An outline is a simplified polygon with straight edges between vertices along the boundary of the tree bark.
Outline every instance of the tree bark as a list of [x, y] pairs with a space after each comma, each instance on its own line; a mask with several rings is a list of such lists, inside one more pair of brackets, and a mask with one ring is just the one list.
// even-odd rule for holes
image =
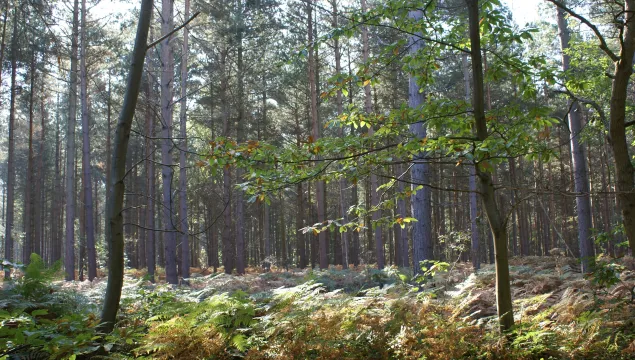
[[[635, 193], [634, 170], [629, 153], [625, 127], [626, 103], [629, 81], [633, 71], [632, 67], [635, 48], [635, 16], [626, 16], [622, 37], [623, 38], [619, 60], [615, 62], [615, 66], [610, 103], [610, 127], [609, 132], [616, 168], [616, 179], [619, 203], [621, 210], [623, 221], [631, 252], [635, 255]], [[624, 14], [632, 14], [635, 10], [635, 0], [625, 0], [624, 5]]]
[[[413, 225], [413, 269], [415, 274], [421, 272], [420, 262], [426, 260], [431, 260], [433, 256], [431, 220], [431, 189], [426, 185], [421, 189], [414, 192], [411, 199], [412, 215], [417, 220]], [[417, 154], [412, 167], [412, 182], [415, 184], [428, 184], [430, 181], [430, 171], [429, 166], [425, 161], [425, 153]], [[412, 108], [420, 107], [424, 101], [424, 97], [417, 83], [417, 77], [411, 75], [409, 79], [409, 106]], [[427, 135], [425, 127], [421, 121], [410, 125], [410, 132], [419, 139], [424, 139]], [[424, 46], [423, 42], [415, 36], [411, 36], [409, 40], [411, 44], [409, 51], [414, 55]], [[415, 21], [422, 21], [423, 15], [421, 11], [409, 11], [409, 17]], [[413, 189], [418, 185], [413, 185]], [[407, 247], [407, 243], [402, 245]]]
[[95, 246], [95, 226], [94, 222], [93, 205], [92, 172], [90, 162], [90, 132], [88, 102], [88, 92], [86, 59], [87, 53], [86, 28], [87, 24], [86, 19], [87, 15], [86, 0], [82, 0], [81, 21], [81, 54], [80, 65], [81, 87], [81, 108], [82, 130], [83, 143], [82, 152], [82, 162], [83, 178], [82, 183], [84, 187], [84, 221], [86, 240], [88, 267], [88, 278], [91, 282], [97, 275], [96, 251]]
[[79, 7], [79, 1], [75, 0], [74, 3], [71, 50], [70, 90], [69, 93], [69, 115], [66, 135], [67, 139], [66, 148], [66, 227], [65, 258], [65, 266], [66, 280], [70, 281], [75, 279], [75, 254], [74, 250], [75, 244], [74, 233], [75, 211], [75, 203], [74, 199], [76, 195], [75, 186], [75, 173], [73, 169], [75, 168], [75, 136], [77, 112], [77, 59], [78, 55]]
[[[486, 168], [481, 169], [481, 164], [477, 163], [474, 167], [480, 183], [482, 201], [494, 238], [496, 264], [496, 297], [500, 328], [504, 331], [512, 328], [514, 322], [511, 295], [507, 247], [507, 234], [506, 223], [500, 213], [496, 199], [495, 190], [491, 175]], [[472, 69], [474, 85], [473, 94], [473, 103], [476, 133], [479, 141], [485, 141], [488, 137], [488, 132], [485, 114], [484, 85], [480, 40], [479, 11], [479, 0], [466, 0], [469, 17], [469, 28], [471, 45]]]
[[[172, 124], [174, 67], [171, 40], [171, 35], [160, 42], [160, 53], [162, 65], [160, 87], [161, 93], [162, 145], [161, 149], [162, 157], [163, 215], [166, 281], [171, 284], [178, 284], [178, 279], [176, 253], [177, 249], [176, 238], [176, 229], [173, 217], [173, 210], [172, 187], [174, 172], [172, 165]], [[173, 0], [162, 0], [161, 31], [161, 37], [168, 35], [173, 30]]]
[[[245, 121], [244, 94], [244, 77], [243, 54], [243, 31], [244, 23], [242, 17], [243, 8], [242, 4], [242, 0], [238, 0], [237, 5], [238, 20], [237, 31], [237, 80], [238, 91], [237, 98], [237, 107], [238, 115], [236, 121], [236, 139], [238, 143], [244, 142], [244, 125]], [[244, 215], [244, 210], [243, 191], [239, 188], [236, 192], [235, 213], [235, 228], [236, 232], [235, 236], [236, 248], [236, 267], [237, 273], [241, 275], [245, 273], [245, 241], [244, 230], [245, 226]], [[236, 182], [242, 181], [242, 169], [236, 168]]]
[[270, 270], [271, 247], [270, 226], [270, 205], [265, 203], [264, 206], [264, 227], [263, 231], [265, 251], [265, 255], [264, 268], [266, 272]]
[[[13, 28], [11, 44], [11, 71], [10, 108], [8, 128], [8, 147], [7, 166], [6, 199], [5, 238], [5, 244], [4, 248], [5, 252], [5, 258], [9, 261], [13, 261], [13, 240], [12, 233], [14, 224], [15, 190], [16, 173], [15, 172], [15, 109], [17, 62], [17, 48], [18, 35], [17, 22], [17, 7], [14, 7], [13, 22]], [[6, 280], [10, 280], [10, 271], [8, 270], [3, 274]], [[5, 26], [6, 24], [6, 10], [5, 12]]]
[[[310, 111], [312, 126], [312, 135], [313, 141], [317, 141], [320, 137], [320, 128], [318, 114], [316, 75], [316, 63], [314, 53], [314, 22], [312, 14], [312, 8], [314, 5], [314, 0], [309, 0], [307, 6], [308, 30], [308, 42], [309, 46], [308, 65], [308, 78], [310, 94]], [[319, 224], [324, 224], [325, 220], [325, 206], [324, 202], [325, 198], [325, 185], [323, 180], [316, 180], [316, 187], [317, 219]], [[328, 268], [327, 240], [325, 231], [320, 231], [318, 235], [319, 247], [319, 265], [322, 270]]]
[[[190, 278], [190, 257], [189, 234], [189, 226], [187, 200], [187, 153], [188, 149], [187, 138], [187, 79], [188, 73], [187, 69], [188, 63], [188, 47], [189, 29], [185, 25], [183, 37], [181, 65], [181, 96], [180, 119], [180, 133], [181, 141], [179, 175], [179, 208], [181, 253], [181, 276], [184, 278]], [[184, 19], [189, 19], [190, 7], [190, 0], [185, 0], [185, 8]]]
[[[476, 172], [473, 166], [470, 170], [469, 181], [469, 211], [470, 219], [471, 241], [471, 258], [474, 269], [476, 271], [480, 269], [479, 242], [480, 235], [478, 227], [478, 201]], [[463, 54], [462, 58], [465, 92], [465, 97], [468, 102], [471, 98], [471, 90], [469, 68], [467, 54]]]
[[44, 217], [46, 204], [46, 200], [44, 192], [46, 175], [46, 168], [44, 167], [45, 157], [46, 126], [47, 112], [45, 106], [45, 94], [44, 87], [45, 83], [43, 80], [40, 85], [40, 114], [41, 118], [40, 133], [40, 137], [38, 143], [38, 162], [36, 172], [36, 184], [35, 193], [37, 197], [37, 202], [35, 206], [34, 213], [36, 219], [35, 224], [34, 237], [35, 235], [34, 252], [40, 254], [45, 261], [46, 262], [48, 254], [44, 241]]
[[[378, 269], [383, 269], [385, 264], [384, 246], [382, 234], [382, 227], [379, 223], [383, 213], [379, 207], [380, 203], [380, 195], [377, 191], [378, 185], [377, 175], [372, 171], [370, 177], [371, 208], [372, 214], [371, 219], [374, 230], [375, 252]], [[368, 30], [367, 26], [362, 26], [362, 60], [365, 65], [369, 65], [369, 49]], [[367, 115], [369, 115], [373, 112], [371, 92], [371, 87], [369, 83], [364, 86], [364, 94], [365, 104], [364, 108]], [[367, 10], [366, 0], [361, 0], [361, 8], [364, 14]], [[368, 136], [371, 137], [374, 135], [374, 129], [371, 125], [368, 129]]]
[[[301, 182], [296, 185], [296, 204], [297, 208], [296, 217], [296, 237], [298, 256], [299, 257], [298, 268], [304, 269], [307, 265], [307, 261], [305, 241], [306, 234], [303, 233], [301, 229], [304, 228], [304, 208], [303, 187]], [[294, 110], [294, 117], [296, 129], [296, 146], [301, 147], [301, 132], [299, 116], [299, 107], [296, 103]]]
[[53, 206], [50, 214], [51, 226], [51, 243], [50, 262], [53, 263], [61, 259], [61, 255], [62, 243], [60, 233], [63, 228], [62, 223], [62, 211], [57, 211], [53, 210], [62, 206], [62, 196], [60, 195], [62, 190], [61, 169], [60, 163], [61, 161], [60, 136], [59, 103], [59, 95], [58, 93], [56, 107], [58, 111], [56, 111], [55, 151], [54, 180], [52, 199]]
[[30, 82], [29, 105], [29, 124], [28, 147], [28, 156], [26, 174], [26, 184], [25, 189], [24, 212], [24, 230], [25, 234], [23, 252], [23, 264], [29, 264], [30, 260], [30, 256], [34, 251], [34, 224], [35, 220], [34, 211], [35, 206], [34, 201], [37, 194], [34, 194], [34, 189], [31, 185], [34, 181], [34, 157], [35, 157], [33, 145], [34, 129], [34, 111], [36, 68], [36, 53], [34, 49], [31, 54], [30, 68], [29, 71]]
[[[344, 224], [348, 223], [348, 210], [349, 206], [346, 194], [347, 183], [346, 179], [343, 175], [339, 180], [339, 184], [340, 208], [339, 206], [340, 216]], [[348, 268], [350, 262], [349, 245], [349, 235], [347, 230], [341, 233], [342, 261], [344, 268]], [[339, 38], [335, 36], [334, 41], [335, 73], [339, 75], [342, 71], [341, 60], [341, 50]], [[338, 117], [343, 113], [343, 95], [342, 91], [338, 89], [336, 96], [336, 105]], [[337, 29], [339, 26], [339, 15], [337, 5], [337, 0], [332, 0], [333, 14], [333, 27]], [[340, 129], [340, 137], [345, 137], [343, 125]]]
[[[583, 273], [588, 273], [592, 271], [592, 265], [594, 261], [594, 253], [591, 230], [592, 229], [589, 179], [586, 158], [586, 148], [580, 138], [583, 129], [581, 118], [581, 110], [577, 101], [570, 100], [567, 105], [570, 110], [568, 116], [568, 122], [570, 134], [569, 136], [572, 159], [572, 170], [574, 174], [574, 183], [576, 195], [576, 205], [578, 225], [578, 236], [582, 269]], [[566, 74], [570, 69], [570, 57], [568, 54], [569, 48], [570, 34], [567, 21], [564, 10], [557, 8], [557, 19], [560, 41], [562, 52], [562, 69]]]
[[[222, 232], [222, 260], [225, 273], [231, 274], [234, 267], [235, 248], [231, 230], [232, 225], [231, 186], [231, 175], [229, 166], [223, 167], [223, 216], [224, 222]], [[223, 121], [223, 136], [229, 142], [230, 130], [230, 106], [228, 97], [229, 85], [228, 74], [229, 70], [227, 64], [228, 48], [221, 49], [220, 57], [221, 67], [221, 79], [220, 90], [221, 113]]]
[[148, 230], [145, 231], [145, 242], [147, 273], [151, 282], [155, 281], [156, 262], [155, 245], [154, 219], [155, 215], [154, 198], [156, 191], [156, 184], [154, 160], [155, 147], [151, 137], [155, 135], [154, 127], [154, 112], [152, 107], [154, 94], [153, 87], [153, 81], [151, 61], [147, 58], [146, 62], [148, 69], [146, 73], [146, 97], [145, 120], [146, 129], [145, 154], [145, 170], [146, 176], [147, 198], [145, 210], [145, 223]]
[[131, 127], [134, 115], [140, 87], [149, 28], [152, 16], [153, 0], [142, 0], [136, 36], [123, 104], [116, 129], [112, 162], [112, 178], [108, 180], [110, 189], [107, 200], [106, 212], [107, 226], [105, 230], [106, 240], [110, 245], [110, 264], [108, 274], [108, 280], [101, 318], [100, 331], [107, 333], [111, 332], [115, 324], [123, 284], [124, 262], [123, 214], [123, 204], [125, 188], [126, 160]]

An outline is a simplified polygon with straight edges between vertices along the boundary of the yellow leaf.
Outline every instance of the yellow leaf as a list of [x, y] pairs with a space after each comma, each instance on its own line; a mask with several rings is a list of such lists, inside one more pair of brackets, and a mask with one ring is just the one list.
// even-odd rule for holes
[[371, 81], [372, 80], [366, 80], [363, 82], [363, 86], [367, 86], [370, 85]]

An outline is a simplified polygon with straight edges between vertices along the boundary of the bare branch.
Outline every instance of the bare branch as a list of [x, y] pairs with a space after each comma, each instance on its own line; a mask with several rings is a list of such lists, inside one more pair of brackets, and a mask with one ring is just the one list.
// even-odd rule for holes
[[170, 32], [147, 46], [146, 50], [148, 50], [155, 46], [181, 29], [186, 26], [200, 14], [200, 10], [194, 14], [185, 22], [181, 25], [177, 27]]
[[593, 31], [600, 42], [600, 48], [615, 62], [619, 61], [620, 57], [610, 50], [603, 36], [597, 27], [584, 17], [578, 14], [571, 9], [567, 7], [564, 3], [558, 0], [545, 0], [552, 3], [569, 14], [571, 16], [579, 20], [586, 25]]

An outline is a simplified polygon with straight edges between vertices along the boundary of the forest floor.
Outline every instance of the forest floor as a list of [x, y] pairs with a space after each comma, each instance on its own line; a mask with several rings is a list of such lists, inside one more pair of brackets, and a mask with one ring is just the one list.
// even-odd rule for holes
[[[495, 272], [492, 265], [485, 265], [475, 274], [470, 264], [457, 263], [429, 278], [411, 279], [394, 267], [383, 270], [361, 267], [345, 270], [335, 267], [325, 271], [299, 270], [263, 272], [252, 267], [243, 277], [194, 269], [188, 285], [150, 284], [139, 270], [126, 271], [119, 322], [114, 333], [107, 335], [98, 334], [95, 329], [106, 282], [104, 278], [92, 282], [32, 281], [20, 280], [0, 291], [0, 358], [18, 358], [19, 354], [39, 354], [47, 358], [75, 358], [238, 359], [614, 359], [635, 359], [635, 259], [627, 257], [617, 260], [601, 259], [595, 273], [585, 278], [579, 272], [579, 265], [575, 259], [559, 257], [527, 257], [512, 259], [510, 266], [516, 328], [504, 336], [498, 332], [495, 302]], [[46, 278], [46, 271], [41, 272], [31, 277]]]

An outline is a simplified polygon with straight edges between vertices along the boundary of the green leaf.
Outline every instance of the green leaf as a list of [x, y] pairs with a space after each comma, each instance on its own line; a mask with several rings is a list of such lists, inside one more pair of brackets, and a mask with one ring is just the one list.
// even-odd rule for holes
[[35, 317], [36, 316], [40, 316], [49, 314], [47, 309], [37, 309], [39, 310], [35, 310], [30, 314]]

